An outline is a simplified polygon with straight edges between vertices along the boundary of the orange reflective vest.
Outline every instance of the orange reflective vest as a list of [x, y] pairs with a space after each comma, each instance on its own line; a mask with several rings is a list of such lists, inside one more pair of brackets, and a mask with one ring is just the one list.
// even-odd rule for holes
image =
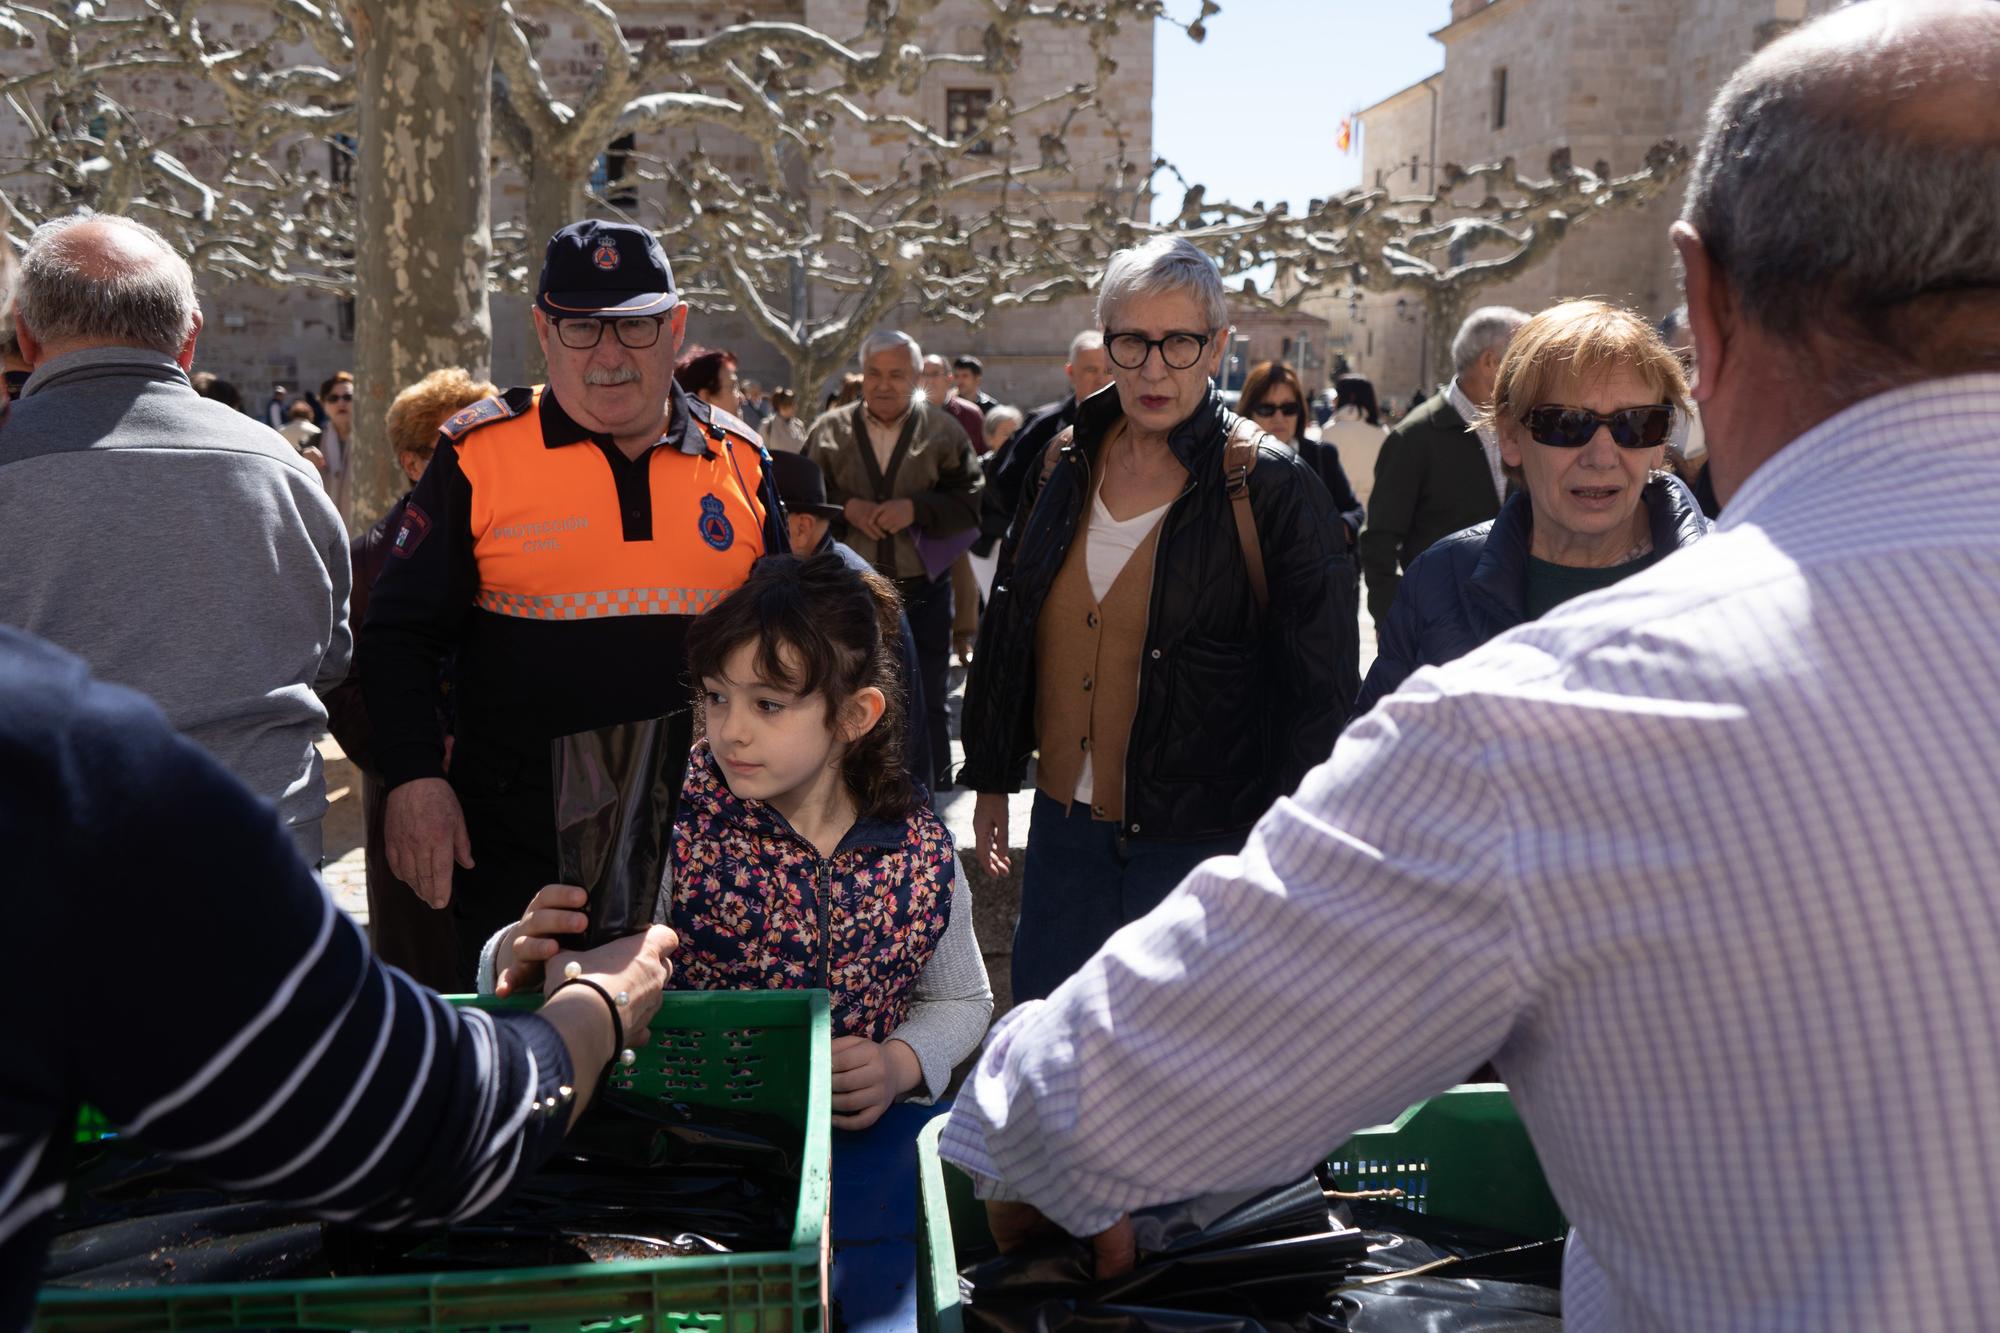
[[[488, 405], [478, 403], [447, 423], [444, 434], [457, 442], [459, 466], [471, 488], [470, 527], [478, 573], [477, 607], [500, 615], [555, 621], [638, 615], [694, 615], [706, 610], [744, 580], [752, 563], [765, 552], [762, 451], [752, 430], [719, 410], [690, 421], [681, 441], [666, 440], [642, 459], [647, 506], [629, 504], [635, 478], [622, 478], [605, 451], [588, 441], [553, 446], [544, 436], [538, 390], [529, 409], [515, 416], [496, 411], [459, 423]], [[632, 534], [637, 521], [649, 521], [650, 534]]]

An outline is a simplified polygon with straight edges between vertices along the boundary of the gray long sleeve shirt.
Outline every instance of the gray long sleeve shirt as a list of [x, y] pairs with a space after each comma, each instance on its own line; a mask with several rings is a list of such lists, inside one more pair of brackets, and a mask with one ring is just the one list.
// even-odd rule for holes
[[0, 619], [84, 657], [98, 677], [151, 695], [175, 728], [204, 747], [277, 811], [308, 863], [319, 859], [326, 796], [316, 743], [327, 717], [316, 691], [343, 680], [352, 650], [346, 610], [351, 574], [345, 529], [312, 468], [270, 427], [197, 395], [172, 356], [139, 348], [111, 347], [70, 352], [38, 366], [0, 432]]

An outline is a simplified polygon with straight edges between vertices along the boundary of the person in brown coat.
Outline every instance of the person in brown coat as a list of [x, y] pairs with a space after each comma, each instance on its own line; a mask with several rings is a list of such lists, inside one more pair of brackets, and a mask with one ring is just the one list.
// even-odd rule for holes
[[[949, 718], [945, 700], [952, 628], [951, 564], [977, 534], [983, 479], [970, 438], [954, 418], [934, 404], [916, 399], [923, 356], [916, 341], [900, 331], [877, 331], [864, 342], [861, 353], [863, 384], [860, 400], [822, 415], [808, 431], [806, 453], [822, 470], [830, 500], [843, 508], [835, 535], [867, 557], [878, 571], [896, 582], [917, 641], [933, 771], [939, 790], [949, 787]], [[950, 549], [962, 537], [963, 547]]]

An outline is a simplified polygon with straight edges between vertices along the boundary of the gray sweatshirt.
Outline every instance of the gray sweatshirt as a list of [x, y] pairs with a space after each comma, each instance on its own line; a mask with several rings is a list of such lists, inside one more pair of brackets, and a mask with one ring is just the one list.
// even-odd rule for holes
[[168, 355], [125, 346], [69, 352], [39, 366], [0, 431], [0, 619], [84, 657], [97, 677], [150, 694], [174, 727], [205, 748], [276, 809], [310, 863], [320, 859], [325, 793], [316, 742], [327, 716], [315, 691], [343, 680], [352, 650], [346, 609], [351, 573], [345, 529], [311, 465], [268, 426], [195, 393], [182, 369]]

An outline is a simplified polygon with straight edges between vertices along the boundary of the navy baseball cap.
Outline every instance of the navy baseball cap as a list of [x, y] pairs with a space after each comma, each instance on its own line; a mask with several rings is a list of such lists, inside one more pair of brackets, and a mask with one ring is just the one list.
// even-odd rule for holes
[[537, 288], [536, 305], [550, 317], [658, 316], [669, 312], [678, 302], [668, 259], [656, 238], [644, 228], [617, 222], [585, 220], [563, 227], [549, 241]]

